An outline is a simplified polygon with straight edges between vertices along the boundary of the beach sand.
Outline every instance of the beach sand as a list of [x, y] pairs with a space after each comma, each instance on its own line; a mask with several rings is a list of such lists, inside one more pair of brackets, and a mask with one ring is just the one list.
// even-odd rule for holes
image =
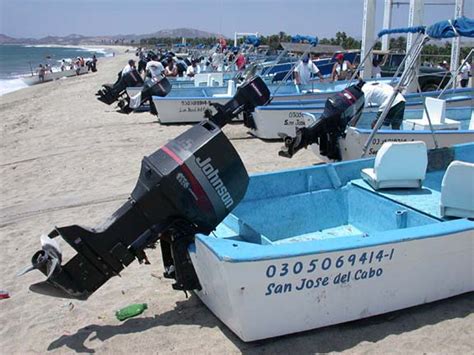
[[[136, 183], [142, 157], [151, 153], [191, 126], [161, 126], [149, 112], [124, 115], [96, 100], [94, 94], [103, 83], [115, 81], [116, 74], [133, 54], [117, 53], [116, 57], [99, 60], [98, 72], [32, 87], [0, 97], [1, 140], [0, 171], [0, 205], [1, 269], [0, 289], [9, 291], [11, 299], [0, 300], [0, 347], [2, 354], [16, 354], [56, 352], [137, 353], [318, 353], [323, 352], [380, 353], [474, 353], [474, 298], [473, 293], [381, 316], [273, 339], [248, 343], [242, 342], [193, 295], [187, 299], [184, 293], [172, 290], [171, 281], [162, 279], [163, 268], [159, 251], [149, 251], [152, 265], [139, 265], [136, 261], [123, 271], [121, 278], [113, 278], [85, 302], [44, 297], [28, 290], [28, 285], [45, 279], [39, 272], [32, 272], [18, 279], [15, 274], [29, 263], [29, 258], [40, 247], [39, 236], [57, 226], [76, 224], [93, 227], [113, 213], [127, 198]], [[277, 157], [280, 142], [268, 143], [250, 137], [242, 125], [231, 125], [224, 129], [241, 156], [250, 173], [310, 165], [319, 162], [310, 151], [304, 151], [291, 160]], [[139, 317], [122, 322], [115, 320], [114, 311], [134, 302], [147, 302], [149, 308]], [[64, 248], [66, 259], [72, 251]]]

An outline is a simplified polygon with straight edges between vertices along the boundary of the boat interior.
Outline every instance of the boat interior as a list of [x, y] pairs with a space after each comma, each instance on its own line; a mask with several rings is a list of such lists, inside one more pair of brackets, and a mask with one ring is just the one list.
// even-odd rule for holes
[[[423, 142], [385, 144], [387, 152], [382, 149], [375, 159], [338, 163], [281, 172], [252, 176], [247, 194], [242, 202], [217, 228], [211, 235], [197, 237], [220, 257], [236, 261], [257, 258], [276, 257], [382, 244], [434, 236], [474, 228], [474, 222], [464, 217], [474, 218], [474, 144], [459, 145], [454, 148], [444, 148], [427, 152]], [[450, 204], [453, 200], [455, 213], [450, 215], [443, 204]], [[456, 165], [462, 165], [461, 171]], [[416, 168], [411, 165], [421, 165]]]
[[[465, 107], [458, 107], [446, 108], [443, 117], [439, 115], [430, 115], [434, 130], [469, 130], [471, 120], [473, 111], [472, 107]], [[430, 131], [427, 119], [424, 119], [424, 109], [411, 109], [405, 111], [403, 121], [402, 130], [422, 130]], [[365, 111], [362, 115], [357, 125], [357, 129], [371, 129], [370, 123], [377, 118], [377, 112], [373, 112]], [[413, 128], [415, 122], [423, 123], [423, 127], [417, 128]], [[390, 128], [384, 130], [391, 130]]]

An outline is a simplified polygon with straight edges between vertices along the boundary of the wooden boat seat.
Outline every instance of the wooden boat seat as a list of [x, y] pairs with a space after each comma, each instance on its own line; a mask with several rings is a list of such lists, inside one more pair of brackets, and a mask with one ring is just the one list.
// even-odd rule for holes
[[427, 162], [427, 149], [424, 142], [404, 142], [400, 143], [392, 142], [385, 142], [378, 152], [374, 164], [374, 168], [361, 169], [361, 175], [363, 179], [372, 186], [375, 190], [387, 188], [421, 188], [424, 179], [426, 174]]
[[442, 181], [441, 188], [440, 213], [443, 217], [448, 216], [453, 217], [470, 218], [474, 218], [474, 164], [458, 161], [453, 161], [448, 167]]

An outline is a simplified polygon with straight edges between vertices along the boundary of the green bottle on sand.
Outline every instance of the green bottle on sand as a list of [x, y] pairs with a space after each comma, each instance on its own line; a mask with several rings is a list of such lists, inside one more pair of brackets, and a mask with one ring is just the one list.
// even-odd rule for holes
[[121, 321], [125, 320], [132, 317], [136, 316], [142, 313], [147, 309], [147, 304], [145, 303], [141, 303], [143, 304], [132, 304], [119, 310], [115, 313], [117, 319]]

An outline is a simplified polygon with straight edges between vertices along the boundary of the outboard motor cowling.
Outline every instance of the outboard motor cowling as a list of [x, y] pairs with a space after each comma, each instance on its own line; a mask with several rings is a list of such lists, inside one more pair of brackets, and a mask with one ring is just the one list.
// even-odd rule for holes
[[142, 86], [144, 82], [137, 70], [134, 69], [129, 72], [123, 75], [119, 72], [118, 76], [118, 80], [113, 84], [104, 84], [100, 90], [96, 93], [97, 99], [109, 105], [117, 101], [122, 95], [126, 94], [126, 87], [133, 87]]
[[150, 106], [150, 112], [156, 115], [157, 111], [152, 99], [153, 96], [165, 97], [172, 90], [172, 85], [166, 77], [160, 77], [160, 81], [155, 78], [147, 78], [144, 83], [143, 88], [139, 93], [131, 97], [127, 95], [118, 101], [118, 105], [123, 113], [129, 113], [137, 109], [144, 103], [148, 101]]
[[[193, 242], [195, 233], [210, 233], [238, 204], [245, 194], [249, 179], [245, 168], [237, 152], [220, 128], [230, 121], [244, 110], [253, 110], [255, 106], [267, 104], [270, 96], [269, 91], [262, 79], [258, 77], [239, 88], [233, 99], [228, 104], [220, 106], [216, 114], [194, 126], [143, 160], [138, 181], [129, 199], [110, 217], [105, 225], [95, 229], [84, 228], [76, 225], [56, 228], [46, 237], [42, 239], [43, 248], [32, 256], [32, 265], [23, 272], [39, 269], [48, 280], [29, 286], [32, 291], [52, 296], [81, 299], [86, 299], [113, 276], [117, 275], [136, 258], [141, 262], [149, 262], [144, 249], [152, 248], [160, 241], [165, 271], [164, 276], [175, 280], [173, 288], [179, 290], [200, 289], [200, 284], [188, 253], [188, 247]], [[78, 253], [65, 264], [61, 266], [62, 256], [55, 238], [60, 236]]]
[[283, 134], [280, 136], [284, 139], [285, 145], [279, 153], [280, 156], [291, 158], [299, 150], [315, 143], [319, 145], [320, 150], [320, 154], [334, 160], [341, 160], [338, 139], [344, 135], [346, 128], [349, 123], [358, 121], [362, 113], [365, 101], [364, 94], [361, 89], [365, 82], [361, 80], [359, 83], [348, 87], [342, 91], [328, 98], [326, 101], [324, 110], [318, 121], [307, 127], [297, 129], [295, 137], [290, 137]]

